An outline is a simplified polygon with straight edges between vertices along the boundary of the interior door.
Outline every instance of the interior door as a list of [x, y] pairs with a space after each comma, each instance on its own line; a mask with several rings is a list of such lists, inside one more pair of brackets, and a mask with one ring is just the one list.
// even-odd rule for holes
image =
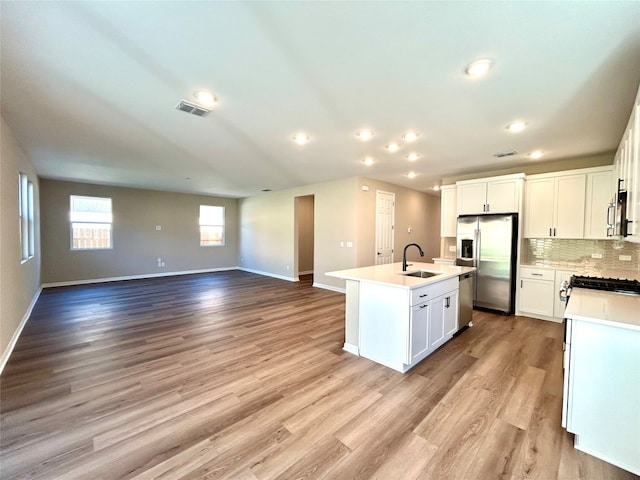
[[376, 212], [375, 243], [376, 253], [375, 264], [378, 265], [393, 263], [394, 233], [395, 194], [378, 190], [376, 193]]

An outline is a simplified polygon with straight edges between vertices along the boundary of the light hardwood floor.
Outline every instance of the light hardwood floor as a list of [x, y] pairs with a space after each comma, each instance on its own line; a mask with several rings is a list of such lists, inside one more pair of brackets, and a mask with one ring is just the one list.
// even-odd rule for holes
[[527, 318], [474, 312], [474, 325], [404, 375], [344, 352], [344, 295], [311, 287], [308, 277], [296, 284], [234, 271], [44, 290], [1, 378], [0, 478], [65, 479], [268, 479], [272, 478], [385, 479], [627, 479], [636, 477], [572, 448], [572, 436], [560, 428], [562, 384], [562, 325]]

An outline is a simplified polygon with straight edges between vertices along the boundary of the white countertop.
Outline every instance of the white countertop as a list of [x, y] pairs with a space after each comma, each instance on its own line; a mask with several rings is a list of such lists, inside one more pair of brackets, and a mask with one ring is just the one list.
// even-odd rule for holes
[[572, 288], [569, 301], [565, 313], [565, 317], [577, 320], [581, 320], [610, 325], [617, 327], [640, 331], [640, 295], [626, 294], [579, 288]]
[[326, 275], [343, 279], [376, 283], [411, 289], [435, 283], [467, 273], [475, 271], [475, 267], [465, 267], [440, 264], [411, 262], [406, 273], [421, 271], [437, 272], [438, 275], [428, 278], [411, 277], [402, 274], [402, 262], [389, 264], [357, 268], [331, 272], [327, 272]]

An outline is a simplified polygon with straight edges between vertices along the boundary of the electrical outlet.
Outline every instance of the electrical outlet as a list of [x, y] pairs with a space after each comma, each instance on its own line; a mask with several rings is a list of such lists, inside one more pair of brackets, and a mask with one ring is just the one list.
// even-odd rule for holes
[[341, 248], [344, 247], [344, 241], [342, 241], [341, 240], [340, 245]]
[[604, 256], [600, 253], [592, 253], [591, 256], [591, 258], [598, 259], [602, 259], [603, 257]]
[[160, 225], [156, 225], [155, 229], [157, 230], [155, 231], [158, 231], [162, 230], [162, 226]]
[[353, 243], [351, 242], [346, 242], [346, 246], [347, 248], [351, 248], [353, 247]]
[[165, 262], [161, 262], [160, 265], [162, 267], [166, 266], [165, 265]]
[[162, 262], [162, 258], [158, 257], [157, 260], [158, 263]]
[[288, 265], [286, 265], [286, 270], [289, 271], [290, 270], [290, 266]]
[[619, 255], [619, 260], [622, 261], [631, 261], [631, 255]]

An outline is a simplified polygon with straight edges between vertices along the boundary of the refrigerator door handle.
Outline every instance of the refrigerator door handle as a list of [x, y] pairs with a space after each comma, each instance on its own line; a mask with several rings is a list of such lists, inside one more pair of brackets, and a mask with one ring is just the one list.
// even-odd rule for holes
[[479, 229], [474, 230], [474, 247], [473, 258], [474, 256], [473, 262], [473, 266], [477, 268], [479, 267], [480, 244], [481, 238], [481, 233]]

